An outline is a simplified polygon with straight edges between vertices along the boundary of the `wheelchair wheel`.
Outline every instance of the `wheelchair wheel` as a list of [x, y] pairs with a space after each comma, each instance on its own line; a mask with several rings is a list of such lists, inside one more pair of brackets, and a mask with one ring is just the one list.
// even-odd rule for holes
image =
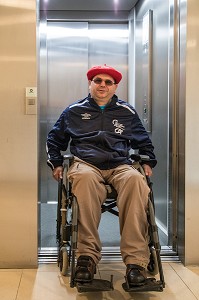
[[63, 276], [67, 276], [66, 275], [68, 271], [69, 263], [68, 258], [69, 260], [68, 255], [68, 253], [66, 248], [64, 247], [63, 246], [60, 250], [60, 262], [59, 267], [60, 265], [60, 271]]

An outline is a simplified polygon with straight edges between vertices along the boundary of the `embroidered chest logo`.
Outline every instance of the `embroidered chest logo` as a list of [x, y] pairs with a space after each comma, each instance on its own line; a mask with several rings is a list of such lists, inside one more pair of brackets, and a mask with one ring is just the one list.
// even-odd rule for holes
[[125, 126], [122, 124], [118, 122], [119, 121], [115, 119], [112, 121], [113, 125], [117, 128], [115, 128], [115, 133], [122, 134], [125, 129]]
[[83, 114], [81, 114], [82, 118], [82, 119], [86, 119], [86, 120], [90, 119], [91, 115], [92, 114], [85, 113]]

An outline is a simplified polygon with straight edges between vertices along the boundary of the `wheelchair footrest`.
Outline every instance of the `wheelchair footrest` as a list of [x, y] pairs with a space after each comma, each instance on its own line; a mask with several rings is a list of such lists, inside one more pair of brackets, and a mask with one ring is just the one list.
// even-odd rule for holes
[[98, 279], [94, 279], [90, 282], [86, 283], [87, 282], [83, 283], [77, 282], [76, 285], [77, 289], [79, 293], [86, 292], [91, 292], [106, 291], [110, 291], [114, 289], [113, 286], [112, 282], [107, 280]]
[[154, 278], [147, 278], [145, 284], [140, 286], [129, 286], [126, 282], [122, 284], [123, 289], [127, 292], [140, 292], [153, 291], [157, 291], [162, 292], [163, 290], [163, 285], [161, 281], [158, 281]]

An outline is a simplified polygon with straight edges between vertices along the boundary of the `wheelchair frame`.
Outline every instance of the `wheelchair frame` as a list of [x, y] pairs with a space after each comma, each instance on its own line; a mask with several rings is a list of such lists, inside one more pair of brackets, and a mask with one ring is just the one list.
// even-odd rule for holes
[[[76, 197], [71, 193], [71, 184], [67, 178], [67, 172], [73, 160], [73, 155], [63, 155], [63, 179], [59, 179], [58, 184], [58, 194], [57, 217], [57, 233], [56, 235], [58, 247], [58, 258], [57, 260], [60, 271], [63, 276], [67, 276], [70, 267], [70, 288], [77, 287], [78, 292], [101, 291], [106, 291], [113, 290], [113, 276], [111, 275], [110, 281], [99, 279], [93, 279], [91, 283], [83, 283], [75, 282], [75, 268], [78, 230], [78, 205]], [[149, 239], [150, 259], [147, 269], [153, 276], [159, 274], [159, 281], [152, 277], [147, 278], [146, 284], [139, 286], [129, 286], [125, 276], [125, 281], [122, 285], [124, 290], [127, 292], [154, 291], [162, 291], [165, 286], [164, 276], [162, 266], [160, 255], [161, 248], [159, 243], [158, 228], [155, 221], [155, 210], [152, 186], [149, 177], [146, 176], [142, 167], [142, 163], [147, 160], [149, 160], [148, 156], [144, 156], [133, 154], [131, 158], [133, 162], [133, 166], [144, 176], [150, 189], [148, 211], [149, 234], [150, 240]], [[116, 191], [107, 184], [107, 199], [101, 207], [102, 214], [107, 211], [117, 216], [120, 215], [118, 211], [114, 209], [116, 206]]]

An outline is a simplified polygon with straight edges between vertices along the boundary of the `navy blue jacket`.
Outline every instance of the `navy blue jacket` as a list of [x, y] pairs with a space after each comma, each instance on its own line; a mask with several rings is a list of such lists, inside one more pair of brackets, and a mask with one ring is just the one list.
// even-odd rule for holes
[[84, 99], [76, 102], [65, 109], [48, 135], [47, 142], [48, 164], [52, 169], [62, 165], [62, 160], [61, 151], [66, 151], [70, 141], [70, 152], [79, 158], [95, 166], [100, 169], [111, 169], [123, 164], [131, 164], [129, 157], [129, 149], [138, 149], [138, 153], [144, 155], [148, 155], [151, 160], [148, 164], [153, 168], [156, 164], [156, 159], [153, 151], [154, 147], [134, 108], [124, 101], [119, 100], [115, 94], [110, 102], [103, 111], [89, 95]]

